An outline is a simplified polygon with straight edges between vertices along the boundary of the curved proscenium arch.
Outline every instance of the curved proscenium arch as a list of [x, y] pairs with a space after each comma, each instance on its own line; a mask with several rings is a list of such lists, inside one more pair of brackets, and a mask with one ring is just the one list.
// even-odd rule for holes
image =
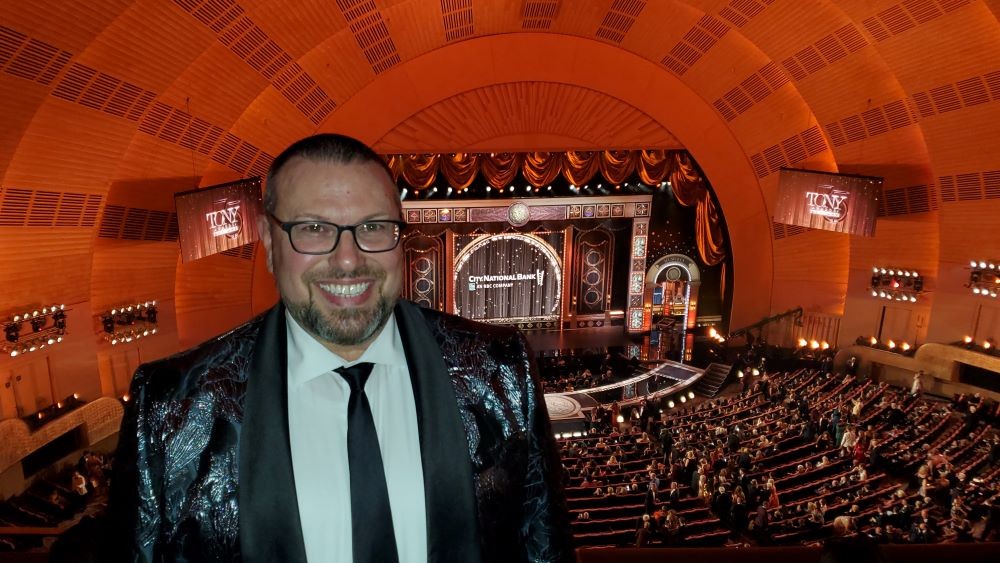
[[[463, 312], [458, 301], [459, 273], [472, 257], [477, 253], [498, 242], [516, 240], [529, 245], [539, 251], [546, 259], [551, 268], [551, 272], [555, 279], [555, 287], [559, 289], [553, 294], [554, 301], [546, 306], [546, 310], [555, 312], [531, 319], [523, 318], [512, 319], [484, 318], [480, 320], [494, 321], [515, 320], [554, 320], [558, 318], [562, 296], [561, 292], [562, 284], [562, 260], [559, 254], [548, 242], [537, 236], [530, 234], [506, 233], [502, 234], [483, 234], [464, 247], [456, 257], [453, 273], [453, 286], [456, 290], [452, 297], [456, 314], [468, 317], [468, 311]], [[505, 274], [495, 274], [501, 277]]]

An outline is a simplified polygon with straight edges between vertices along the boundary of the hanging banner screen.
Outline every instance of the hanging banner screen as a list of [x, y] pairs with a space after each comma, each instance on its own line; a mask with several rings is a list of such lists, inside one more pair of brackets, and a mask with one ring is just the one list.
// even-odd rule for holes
[[257, 241], [256, 218], [262, 211], [261, 185], [259, 177], [176, 194], [175, 199], [179, 229], [182, 261], [188, 262]]
[[563, 233], [526, 234], [506, 233], [489, 235], [465, 235], [456, 237], [456, 259], [454, 273], [455, 312], [463, 317], [490, 322], [526, 322], [558, 320], [562, 285], [562, 269], [560, 253], [554, 249], [562, 248]]
[[775, 208], [774, 221], [781, 223], [870, 237], [874, 236], [878, 205], [878, 196], [882, 188], [883, 178], [830, 173], [793, 169], [780, 169], [777, 204]]

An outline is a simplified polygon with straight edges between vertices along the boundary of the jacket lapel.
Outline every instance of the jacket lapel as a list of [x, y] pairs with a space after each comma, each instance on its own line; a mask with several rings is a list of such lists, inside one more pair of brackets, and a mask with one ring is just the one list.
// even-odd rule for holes
[[479, 562], [482, 558], [479, 538], [473, 475], [468, 450], [468, 441], [460, 415], [453, 385], [438, 342], [434, 336], [432, 328], [416, 305], [407, 301], [400, 301], [395, 309], [397, 326], [403, 343], [415, 398], [420, 439], [426, 504], [428, 544], [428, 562]]
[[306, 562], [292, 467], [289, 438], [287, 407], [287, 346], [284, 308], [279, 304], [268, 312], [257, 340], [248, 377], [240, 439], [238, 491], [241, 554], [244, 562]]

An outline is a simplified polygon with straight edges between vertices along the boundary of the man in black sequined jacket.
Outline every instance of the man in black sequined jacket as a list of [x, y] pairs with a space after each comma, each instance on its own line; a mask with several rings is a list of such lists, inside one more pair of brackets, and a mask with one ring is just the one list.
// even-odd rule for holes
[[[337, 317], [341, 303], [364, 314], [392, 314], [403, 345], [415, 402], [425, 496], [427, 561], [440, 562], [572, 561], [573, 555], [558, 456], [530, 351], [519, 332], [421, 308], [397, 297], [401, 249], [375, 249], [381, 214], [350, 215], [355, 201], [377, 200], [376, 212], [395, 187], [377, 156], [355, 140], [334, 135], [320, 135], [298, 142], [273, 161], [264, 205], [275, 225], [265, 219], [258, 222], [270, 269], [277, 279], [282, 302], [262, 315], [228, 333], [180, 354], [141, 366], [134, 377], [120, 435], [112, 486], [110, 542], [118, 549], [113, 558], [134, 561], [306, 561], [306, 555], [293, 472], [288, 423], [286, 312], [327, 348], [340, 353], [335, 333], [357, 318]], [[304, 223], [309, 237], [335, 226], [336, 220], [353, 228], [350, 238], [339, 228], [327, 253], [301, 252], [305, 238], [293, 239], [294, 223]], [[388, 310], [374, 313], [342, 295], [372, 286]], [[295, 291], [306, 291], [327, 324], [325, 333], [311, 324]], [[340, 259], [358, 261], [366, 276], [328, 274]], [[306, 170], [342, 173], [312, 186]], [[356, 176], [369, 191], [345, 191], [341, 184]], [[385, 326], [376, 319], [354, 343], [371, 343], [370, 329]], [[312, 284], [313, 269], [324, 267], [322, 283]], [[277, 213], [285, 214], [293, 223], [279, 223]], [[389, 213], [399, 217], [398, 197]], [[351, 286], [333, 287], [343, 276]], [[366, 244], [382, 254], [364, 254]], [[350, 510], [350, 502], [330, 510]]]

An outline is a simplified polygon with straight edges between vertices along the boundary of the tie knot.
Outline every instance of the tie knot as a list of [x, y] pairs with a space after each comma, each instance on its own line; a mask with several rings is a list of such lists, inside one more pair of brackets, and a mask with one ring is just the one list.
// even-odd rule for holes
[[365, 384], [372, 371], [374, 364], [367, 362], [362, 362], [349, 367], [342, 367], [335, 370], [338, 373], [349, 383], [352, 393], [359, 393], [364, 391]]

